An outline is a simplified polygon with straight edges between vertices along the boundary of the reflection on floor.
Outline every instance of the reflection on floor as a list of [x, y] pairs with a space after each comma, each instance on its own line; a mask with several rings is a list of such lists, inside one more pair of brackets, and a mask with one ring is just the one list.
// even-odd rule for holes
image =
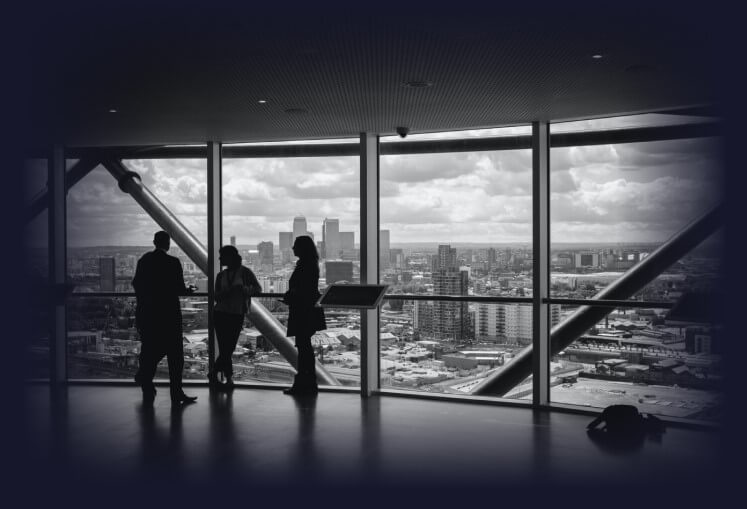
[[659, 442], [650, 440], [621, 452], [594, 442], [585, 434], [589, 416], [497, 406], [422, 400], [388, 396], [363, 399], [356, 393], [320, 393], [316, 399], [300, 400], [283, 395], [280, 390], [238, 388], [231, 394], [211, 395], [205, 387], [188, 387], [188, 393], [200, 396], [197, 403], [175, 411], [167, 398], [168, 388], [160, 387], [154, 408], [143, 407], [137, 387], [71, 386], [53, 399], [45, 386], [27, 387], [29, 444], [28, 454], [33, 472], [42, 476], [44, 465], [71, 473], [73, 482], [85, 483], [88, 475], [124, 480], [142, 473], [166, 476], [177, 481], [203, 480], [215, 474], [250, 483], [284, 483], [296, 477], [316, 482], [342, 483], [360, 481], [390, 483], [424, 482], [433, 483], [591, 482], [640, 483], [686, 482], [717, 466], [722, 446], [719, 433], [670, 427]]

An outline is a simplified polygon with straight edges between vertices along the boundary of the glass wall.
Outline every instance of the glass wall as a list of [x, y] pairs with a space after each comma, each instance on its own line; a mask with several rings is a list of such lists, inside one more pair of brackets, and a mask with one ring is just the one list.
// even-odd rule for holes
[[[551, 148], [551, 297], [558, 298], [588, 299], [604, 294], [605, 289], [641, 263], [680, 230], [718, 205], [723, 198], [723, 170], [720, 160], [720, 146], [717, 137], [660, 141]], [[709, 413], [711, 403], [690, 407], [690, 399], [716, 401], [721, 397], [715, 380], [720, 376], [721, 326], [716, 316], [701, 307], [700, 312], [673, 309], [608, 309], [611, 313], [552, 359], [554, 364], [583, 364], [575, 375], [552, 384], [551, 401], [603, 407], [615, 401], [637, 404], [642, 411], [671, 416], [699, 417]], [[640, 289], [631, 294], [606, 296], [615, 299], [682, 304], [689, 299], [715, 301], [721, 275], [722, 232], [716, 232], [650, 281], [641, 282]], [[552, 125], [550, 133], [663, 124], [659, 116], [640, 116]], [[574, 307], [563, 308], [563, 317], [572, 314]], [[682, 123], [689, 119], [676, 116], [673, 122]], [[695, 397], [695, 389], [709, 394]]]
[[[285, 143], [229, 145], [223, 149], [245, 147], [247, 157], [224, 157], [222, 182], [223, 244], [234, 244], [241, 254], [244, 265], [252, 269], [262, 286], [263, 293], [285, 293], [297, 259], [291, 250], [295, 236], [308, 235], [315, 241], [320, 257], [320, 292], [330, 283], [358, 283], [360, 279], [360, 169], [359, 156], [319, 157], [250, 157], [251, 148], [277, 146], [280, 153]], [[325, 309], [328, 330], [318, 332], [312, 339], [318, 361], [344, 385], [360, 385], [360, 314], [357, 310]], [[259, 324], [253, 322], [250, 313], [245, 322], [244, 333], [255, 353], [245, 359], [248, 368], [234, 375], [234, 380], [291, 383], [295, 371], [278, 352]], [[273, 299], [254, 299], [252, 305], [264, 306], [285, 326], [287, 322], [287, 307]], [[337, 143], [357, 143], [349, 140], [329, 140]]]
[[[132, 197], [120, 190], [116, 179], [100, 164], [69, 190], [67, 204], [68, 276], [74, 292], [67, 298], [68, 320], [67, 356], [69, 378], [130, 378], [135, 374], [140, 344], [134, 320], [135, 299], [131, 297], [99, 294], [134, 293], [131, 283], [138, 259], [153, 248], [153, 234], [161, 229]], [[204, 246], [207, 241], [206, 159], [142, 159], [122, 161], [126, 168], [139, 174], [145, 187], [175, 215]], [[206, 351], [207, 342], [207, 298], [203, 296], [181, 298], [184, 333], [190, 344], [185, 345], [185, 356], [190, 360], [185, 367], [185, 378], [203, 378], [208, 355], [200, 356], [201, 348], [191, 345], [199, 335]], [[207, 279], [202, 270], [172, 241], [169, 253], [181, 261], [186, 283], [198, 286], [198, 291], [207, 291]], [[168, 378], [165, 359], [159, 366], [157, 377]]]
[[[434, 296], [433, 300], [388, 299], [381, 313], [381, 387], [467, 394], [483, 377], [497, 372], [522, 348], [532, 342], [531, 308], [517, 303], [497, 303], [437, 300], [438, 296], [487, 296], [509, 298], [532, 297], [532, 161], [530, 149], [383, 155], [380, 159], [380, 265], [382, 282], [390, 285], [388, 294]], [[530, 126], [508, 128], [413, 135], [404, 140], [397, 137], [381, 138], [381, 144], [437, 140], [472, 139], [531, 134]]]

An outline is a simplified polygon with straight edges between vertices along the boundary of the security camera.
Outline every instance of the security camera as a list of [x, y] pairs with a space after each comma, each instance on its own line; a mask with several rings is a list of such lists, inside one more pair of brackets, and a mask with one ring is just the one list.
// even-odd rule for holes
[[396, 127], [396, 131], [399, 136], [403, 138], [405, 138], [409, 132], [409, 128], [405, 127]]

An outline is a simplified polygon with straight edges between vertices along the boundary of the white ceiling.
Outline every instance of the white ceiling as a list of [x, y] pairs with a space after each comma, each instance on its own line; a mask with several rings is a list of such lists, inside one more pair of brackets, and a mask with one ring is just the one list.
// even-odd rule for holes
[[[32, 73], [30, 118], [36, 145], [59, 140], [69, 145], [114, 145], [285, 140], [355, 136], [362, 131], [393, 135], [397, 126], [408, 126], [412, 133], [519, 124], [540, 120], [565, 120], [712, 104], [718, 99], [711, 24], [700, 14], [613, 3], [592, 11], [585, 6], [548, 8], [533, 2], [520, 8], [496, 7], [476, 9], [455, 1], [449, 8], [418, 9], [382, 3], [371, 15], [314, 7], [301, 12], [288, 7], [221, 7], [210, 3], [160, 10], [104, 5], [85, 9], [63, 6], [40, 15], [29, 51]], [[408, 88], [402, 84], [412, 80], [433, 82], [429, 88]]]

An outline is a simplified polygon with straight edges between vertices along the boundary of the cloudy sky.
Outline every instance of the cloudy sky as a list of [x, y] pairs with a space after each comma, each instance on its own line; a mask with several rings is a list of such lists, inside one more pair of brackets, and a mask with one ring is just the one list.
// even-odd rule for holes
[[[552, 238], [554, 242], [612, 242], [661, 241], [720, 201], [721, 172], [718, 143], [711, 139], [687, 140], [553, 149], [551, 154]], [[455, 242], [531, 243], [531, 150], [395, 156], [381, 156], [381, 226], [391, 231], [391, 242]], [[340, 218], [340, 231], [354, 231], [359, 242], [359, 162], [357, 157], [305, 158], [224, 160], [223, 215], [225, 241], [233, 234], [241, 245], [268, 240], [278, 244], [278, 231], [291, 231], [293, 216], [304, 215], [315, 238], [320, 239], [323, 218]], [[72, 189], [68, 196], [68, 245], [148, 245], [157, 226], [128, 195], [122, 193], [106, 170], [99, 166]], [[204, 160], [130, 160], [125, 163], [141, 175], [145, 184], [201, 240], [206, 243], [206, 164]], [[639, 116], [611, 121], [587, 121], [557, 126], [558, 130], [609, 128], [652, 122]], [[530, 132], [526, 127], [411, 136], [407, 139], [506, 135]], [[43, 164], [32, 164], [28, 166], [29, 184], [26, 192], [29, 197], [44, 186]], [[30, 240], [37, 244], [46, 236], [43, 215], [29, 225]]]

